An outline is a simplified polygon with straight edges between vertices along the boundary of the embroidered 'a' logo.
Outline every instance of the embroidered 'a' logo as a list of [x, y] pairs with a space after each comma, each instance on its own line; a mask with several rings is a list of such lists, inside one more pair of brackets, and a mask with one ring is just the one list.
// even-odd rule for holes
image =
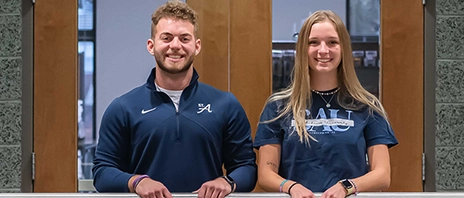
[[206, 110], [208, 113], [212, 113], [211, 106], [212, 105], [208, 104], [206, 106], [202, 103], [198, 103], [198, 110], [200, 111], [197, 111], [197, 114], [199, 114]]

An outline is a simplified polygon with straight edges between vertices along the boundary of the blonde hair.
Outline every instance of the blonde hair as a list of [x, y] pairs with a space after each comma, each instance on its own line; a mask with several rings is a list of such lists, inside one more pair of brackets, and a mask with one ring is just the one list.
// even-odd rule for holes
[[306, 109], [310, 109], [312, 102], [310, 87], [310, 71], [308, 63], [308, 56], [309, 38], [312, 26], [317, 23], [328, 21], [333, 24], [340, 39], [341, 53], [341, 62], [337, 69], [337, 78], [340, 88], [337, 100], [341, 107], [351, 110], [358, 110], [368, 105], [370, 115], [373, 115], [374, 111], [378, 113], [388, 121], [386, 112], [378, 99], [372, 94], [363, 88], [358, 79], [354, 67], [351, 45], [350, 36], [345, 26], [339, 16], [329, 10], [321, 10], [314, 13], [306, 19], [299, 33], [296, 45], [296, 53], [294, 66], [292, 76], [293, 76], [291, 84], [284, 90], [276, 93], [270, 96], [266, 103], [270, 103], [275, 101], [282, 100], [287, 101], [283, 107], [279, 107], [279, 112], [278, 116], [266, 122], [272, 122], [292, 112], [295, 123], [296, 132], [300, 138], [300, 142], [309, 143], [310, 140], [318, 141], [308, 133], [306, 129]]
[[155, 10], [151, 17], [152, 17], [152, 20], [151, 33], [153, 37], [156, 33], [156, 26], [161, 19], [166, 18], [171, 18], [179, 20], [184, 20], [188, 21], [192, 24], [194, 25], [194, 35], [197, 39], [198, 35], [197, 34], [199, 26], [197, 20], [198, 17], [195, 11], [191, 8], [184, 2], [176, 0], [172, 0], [174, 1], [169, 1]]

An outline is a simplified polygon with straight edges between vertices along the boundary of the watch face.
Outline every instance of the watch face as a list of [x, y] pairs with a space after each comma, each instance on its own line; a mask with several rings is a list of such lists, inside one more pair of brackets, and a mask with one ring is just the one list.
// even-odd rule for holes
[[350, 183], [348, 180], [344, 180], [341, 182], [343, 186], [347, 189], [353, 188], [352, 187], [351, 181]]

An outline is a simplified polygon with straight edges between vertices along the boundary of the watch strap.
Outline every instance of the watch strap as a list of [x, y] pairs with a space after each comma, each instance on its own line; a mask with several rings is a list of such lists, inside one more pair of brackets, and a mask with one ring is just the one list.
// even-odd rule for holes
[[344, 180], [340, 180], [339, 182], [345, 189], [347, 193], [346, 196], [347, 194], [347, 196], [355, 193], [356, 191], [351, 181], [347, 179], [342, 179]]
[[230, 176], [226, 175], [227, 176], [221, 176], [221, 178], [225, 179], [223, 180], [226, 180], [227, 184], [228, 182], [231, 187], [231, 193], [235, 191], [235, 182]]

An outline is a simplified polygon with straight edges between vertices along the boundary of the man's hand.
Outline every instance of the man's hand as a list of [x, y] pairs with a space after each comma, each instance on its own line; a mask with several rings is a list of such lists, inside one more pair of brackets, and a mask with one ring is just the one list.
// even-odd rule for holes
[[143, 198], [172, 198], [172, 196], [168, 189], [160, 182], [153, 180], [149, 178], [146, 178], [141, 180], [134, 190], [136, 194]]
[[193, 193], [197, 193], [199, 198], [223, 198], [229, 194], [230, 194], [232, 190], [230, 184], [222, 178], [220, 177], [210, 181], [204, 183], [199, 189], [193, 192]]

